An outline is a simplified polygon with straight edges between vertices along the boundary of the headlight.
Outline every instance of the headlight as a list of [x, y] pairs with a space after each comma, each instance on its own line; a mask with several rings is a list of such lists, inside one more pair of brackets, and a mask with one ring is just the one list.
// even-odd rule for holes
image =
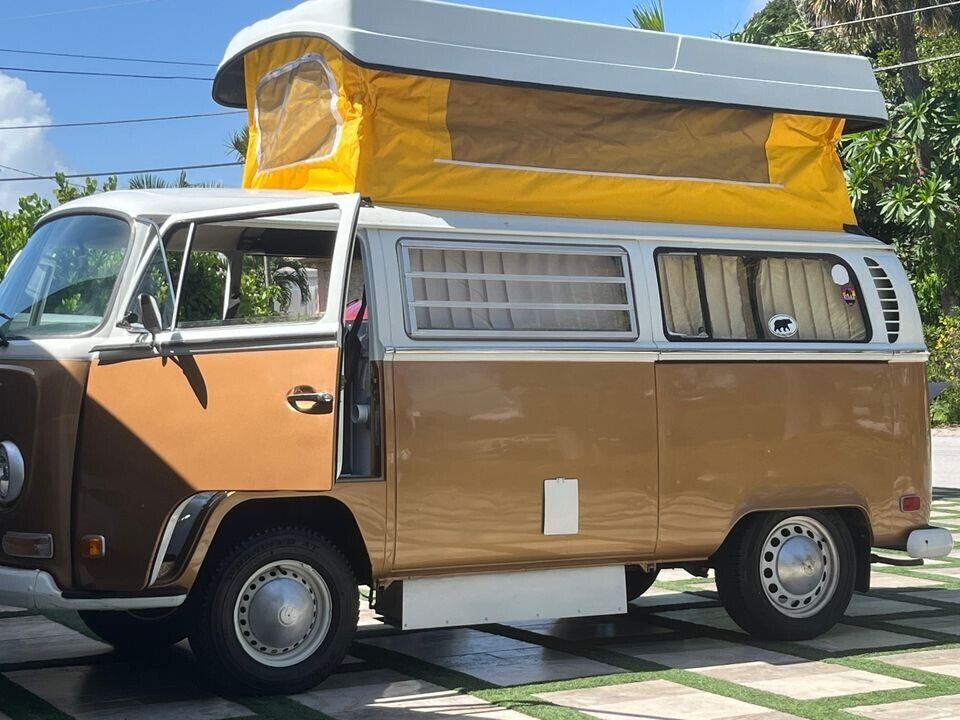
[[9, 441], [2, 441], [0, 445], [0, 505], [10, 505], [18, 498], [22, 491], [24, 482], [24, 464], [22, 455], [16, 445]]

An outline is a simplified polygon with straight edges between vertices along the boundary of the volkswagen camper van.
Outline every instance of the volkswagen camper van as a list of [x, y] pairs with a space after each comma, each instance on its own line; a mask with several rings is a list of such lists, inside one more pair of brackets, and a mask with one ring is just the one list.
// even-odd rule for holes
[[924, 340], [911, 286], [892, 248], [858, 231], [835, 148], [842, 132], [883, 124], [886, 112], [868, 61], [539, 18], [416, 0], [315, 0], [241, 32], [228, 50], [213, 90], [220, 103], [250, 109], [251, 143], [242, 190], [117, 191], [70, 202], [46, 215], [0, 285], [0, 605], [77, 611], [94, 632], [117, 646], [151, 647], [186, 639], [215, 682], [241, 692], [297, 692], [318, 683], [342, 661], [358, 622], [358, 585], [369, 585], [374, 608], [402, 629], [625, 612], [664, 567], [715, 575], [721, 601], [738, 625], [759, 637], [789, 640], [817, 637], [837, 623], [855, 591], [868, 591], [872, 561], [920, 563], [953, 550], [951, 533], [930, 525], [931, 475]]

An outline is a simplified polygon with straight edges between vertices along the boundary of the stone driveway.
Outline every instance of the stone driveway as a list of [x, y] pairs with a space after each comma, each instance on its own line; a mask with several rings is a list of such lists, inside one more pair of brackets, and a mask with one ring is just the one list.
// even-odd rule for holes
[[[74, 613], [31, 614], [0, 606], [0, 720], [54, 719], [111, 720], [215, 720], [233, 718], [396, 720], [434, 715], [499, 720], [589, 720], [687, 720], [872, 718], [878, 720], [960, 719], [960, 545], [949, 559], [910, 570], [875, 566], [873, 592], [855, 597], [842, 624], [822, 638], [800, 643], [759, 642], [741, 633], [719, 607], [713, 581], [671, 570], [623, 616], [400, 633], [365, 612], [360, 633], [341, 669], [323, 685], [299, 696], [257, 699], [216, 697], [201, 687], [186, 643], [149, 659], [129, 660], [91, 637]], [[960, 489], [937, 490], [933, 521], [960, 533]]]

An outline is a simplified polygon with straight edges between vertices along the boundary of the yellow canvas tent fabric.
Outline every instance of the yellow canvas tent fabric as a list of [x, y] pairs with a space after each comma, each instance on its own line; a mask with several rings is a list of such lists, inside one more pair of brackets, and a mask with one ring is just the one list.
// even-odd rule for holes
[[843, 119], [595, 94], [390, 72], [358, 65], [323, 38], [284, 38], [251, 50], [244, 58], [251, 136], [244, 178], [245, 187], [358, 192], [378, 203], [457, 210], [682, 223], [824, 230], [839, 230], [855, 221], [836, 147], [843, 130]]

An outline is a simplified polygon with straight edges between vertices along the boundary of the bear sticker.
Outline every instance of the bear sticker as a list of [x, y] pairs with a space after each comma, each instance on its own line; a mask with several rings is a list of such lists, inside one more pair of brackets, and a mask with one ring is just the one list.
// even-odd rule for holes
[[798, 330], [797, 322], [792, 316], [784, 314], [779, 314], [770, 318], [768, 322], [768, 327], [772, 335], [779, 338], [789, 338], [795, 336]]

